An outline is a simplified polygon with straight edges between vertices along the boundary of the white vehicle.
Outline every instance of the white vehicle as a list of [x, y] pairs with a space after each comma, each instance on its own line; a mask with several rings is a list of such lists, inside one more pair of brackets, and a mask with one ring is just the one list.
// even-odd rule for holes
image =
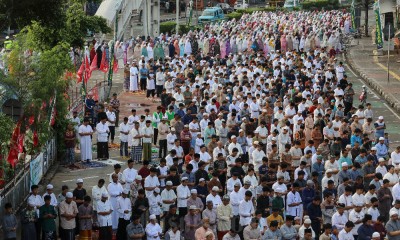
[[234, 6], [234, 10], [246, 9], [248, 8], [248, 4], [245, 2], [236, 2]]

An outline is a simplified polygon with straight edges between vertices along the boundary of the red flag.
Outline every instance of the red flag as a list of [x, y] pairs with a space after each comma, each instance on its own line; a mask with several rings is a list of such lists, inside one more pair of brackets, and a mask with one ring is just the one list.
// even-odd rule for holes
[[25, 134], [20, 134], [18, 138], [18, 152], [21, 153], [23, 152], [24, 148], [24, 144]]
[[53, 126], [55, 124], [56, 112], [56, 95], [53, 100], [51, 110], [49, 124], [50, 122], [50, 126]]
[[100, 70], [104, 72], [107, 72], [109, 68], [109, 65], [107, 60], [106, 59], [106, 55], [105, 51], [103, 51], [102, 58], [100, 66]]
[[18, 156], [18, 152], [16, 148], [15, 147], [15, 146], [11, 148], [8, 155], [7, 160], [9, 164], [13, 167], [15, 167], [16, 161], [17, 163]]
[[113, 71], [115, 74], [118, 70], [118, 62], [115, 56], [114, 55], [113, 66]]
[[28, 122], [29, 122], [29, 126], [31, 126], [35, 121], [35, 119], [33, 115], [31, 117], [30, 115]]
[[90, 66], [90, 73], [91, 73], [95, 70], [97, 70], [97, 58], [98, 60], [97, 54], [96, 54], [93, 59]]
[[89, 61], [89, 57], [87, 56], [85, 56], [84, 72], [85, 73], [84, 80], [86, 85], [91, 76], [90, 65]]
[[98, 87], [99, 86], [95, 86], [92, 90], [93, 99], [96, 101], [97, 99], [97, 102], [99, 98]]
[[77, 80], [77, 84], [78, 83], [82, 82], [82, 76], [84, 72], [84, 64], [82, 63], [78, 71], [76, 76]]
[[34, 130], [33, 135], [33, 146], [36, 147], [38, 146], [39, 142], [39, 140], [38, 135], [36, 130]]
[[10, 150], [7, 159], [7, 160], [13, 168], [14, 167], [17, 161], [18, 155], [18, 141], [20, 134], [21, 121], [19, 121], [14, 129], [12, 136], [10, 146]]

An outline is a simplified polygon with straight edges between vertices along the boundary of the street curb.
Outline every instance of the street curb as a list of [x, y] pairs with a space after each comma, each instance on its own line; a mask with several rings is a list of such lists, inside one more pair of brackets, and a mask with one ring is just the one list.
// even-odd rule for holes
[[[396, 99], [396, 98], [389, 94], [385, 92], [383, 87], [379, 84], [372, 78], [368, 77], [366, 73], [358, 67], [356, 65], [351, 57], [349, 52], [346, 51], [344, 55], [345, 59], [349, 66], [367, 85], [373, 89], [387, 102], [389, 106], [393, 108], [396, 112], [400, 113], [400, 105]], [[350, 51], [352, 50], [347, 50]]]

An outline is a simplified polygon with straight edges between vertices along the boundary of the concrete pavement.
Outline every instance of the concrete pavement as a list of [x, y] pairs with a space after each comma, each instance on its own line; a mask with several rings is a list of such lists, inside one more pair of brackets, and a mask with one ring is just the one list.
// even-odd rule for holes
[[389, 79], [388, 79], [387, 56], [387, 51], [381, 56], [376, 55], [376, 45], [372, 44], [371, 38], [363, 38], [352, 42], [357, 44], [349, 48], [345, 56], [347, 61], [354, 72], [364, 80], [366, 84], [380, 94], [387, 103], [394, 108], [396, 112], [400, 112], [400, 99], [398, 93], [400, 93], [400, 63], [397, 61], [400, 56], [394, 51], [390, 51], [389, 68]]

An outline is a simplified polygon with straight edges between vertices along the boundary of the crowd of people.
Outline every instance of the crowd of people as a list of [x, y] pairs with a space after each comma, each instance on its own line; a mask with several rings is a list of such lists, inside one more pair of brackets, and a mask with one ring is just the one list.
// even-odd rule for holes
[[[163, 34], [156, 38], [134, 39], [129, 42], [134, 58], [124, 66], [126, 91], [143, 93], [161, 103], [152, 114], [149, 108], [141, 116], [133, 108], [131, 116], [119, 116], [119, 103], [116, 93], [107, 106], [95, 101], [89, 96], [86, 102], [86, 113], [82, 125], [76, 112], [65, 136], [69, 163], [74, 163], [74, 139], [79, 137], [82, 162], [92, 161], [92, 135], [96, 133], [98, 160], [107, 159], [109, 142], [114, 143], [115, 135], [119, 132], [121, 158], [128, 160], [126, 169], [117, 163], [109, 178], [101, 178], [90, 192], [85, 190], [82, 178], [76, 181], [77, 186], [72, 192], [66, 185], [56, 197], [50, 184], [44, 196], [39, 196], [35, 184], [21, 217], [24, 239], [56, 239], [56, 223], [59, 219], [59, 236], [66, 240], [74, 239], [76, 235], [88, 236], [98, 229], [99, 239], [111, 239], [114, 232], [117, 239], [140, 239], [253, 240], [305, 240], [400, 239], [400, 186], [399, 182], [400, 158], [400, 147], [391, 150], [384, 116], [376, 116], [372, 104], [356, 105], [356, 94], [342, 64], [335, 56], [342, 51], [341, 36], [349, 32], [350, 15], [341, 11], [317, 11], [312, 12], [259, 12], [244, 15], [241, 19], [208, 25], [202, 30], [194, 30], [183, 36]], [[6, 204], [7, 215], [2, 219], [7, 239], [13, 239], [18, 225], [10, 204]], [[158, 148], [158, 159], [153, 156], [153, 147]]]

